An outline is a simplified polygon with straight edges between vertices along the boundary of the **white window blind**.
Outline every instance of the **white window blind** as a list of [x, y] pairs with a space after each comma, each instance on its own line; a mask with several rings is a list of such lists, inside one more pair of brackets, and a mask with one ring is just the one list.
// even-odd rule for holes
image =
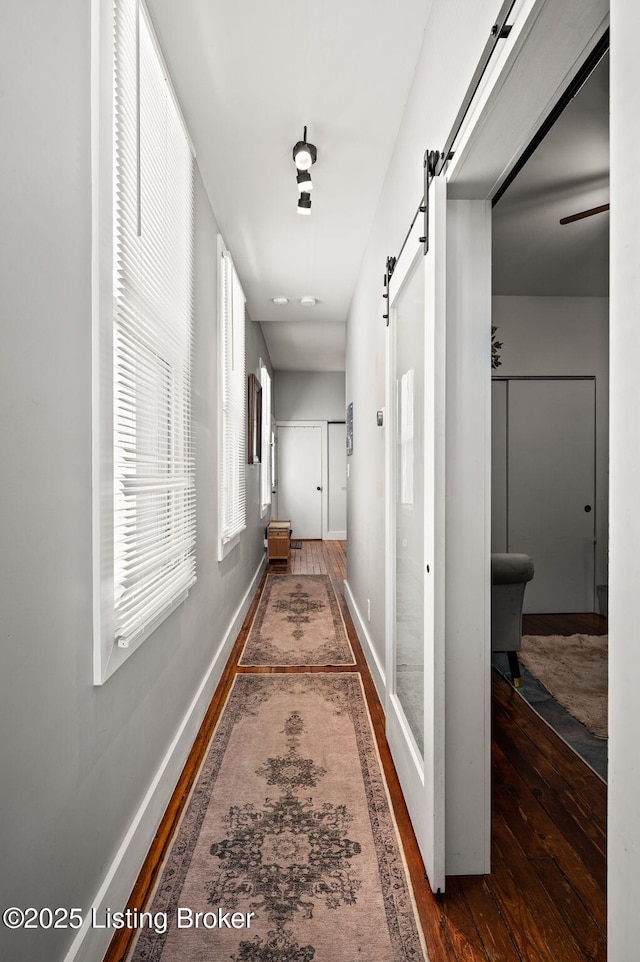
[[245, 478], [246, 446], [245, 307], [245, 298], [230, 253], [222, 250], [220, 262], [220, 372], [221, 394], [219, 507], [219, 561], [222, 559], [246, 526]]
[[191, 394], [193, 287], [193, 160], [188, 139], [169, 87], [147, 15], [137, 0], [115, 0], [114, 69], [113, 456], [114, 634], [119, 647], [127, 647], [151, 629], [183, 596], [195, 580], [195, 476], [191, 423]]
[[265, 514], [271, 504], [271, 459], [272, 447], [271, 443], [272, 423], [271, 377], [265, 365], [261, 362], [260, 369], [260, 377], [262, 392], [261, 461], [260, 475], [261, 495], [261, 515]]

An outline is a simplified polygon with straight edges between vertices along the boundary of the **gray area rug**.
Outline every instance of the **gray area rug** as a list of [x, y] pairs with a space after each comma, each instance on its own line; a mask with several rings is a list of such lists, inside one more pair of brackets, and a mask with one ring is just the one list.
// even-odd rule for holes
[[570, 636], [523, 636], [520, 659], [534, 676], [543, 684], [556, 700], [581, 722], [593, 735], [606, 739], [608, 732], [608, 636], [575, 634]]

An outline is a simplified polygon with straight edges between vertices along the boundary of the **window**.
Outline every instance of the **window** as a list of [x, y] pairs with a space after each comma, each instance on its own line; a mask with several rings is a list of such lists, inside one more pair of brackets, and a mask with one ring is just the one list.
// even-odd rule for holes
[[260, 380], [262, 391], [262, 420], [261, 441], [262, 445], [260, 473], [261, 507], [261, 518], [265, 515], [271, 506], [272, 482], [271, 460], [272, 456], [272, 423], [271, 380], [268, 370], [261, 359], [260, 364]]
[[245, 361], [245, 298], [230, 253], [223, 249], [222, 238], [218, 239], [219, 264], [219, 301], [220, 329], [219, 352], [219, 381], [221, 388], [219, 434], [219, 541], [218, 560], [222, 560], [239, 541], [240, 534], [246, 526], [245, 477], [246, 447], [245, 434], [246, 394]]
[[191, 422], [191, 387], [193, 304], [193, 158], [191, 148], [145, 8], [138, 0], [106, 0], [102, 9], [100, 87], [98, 234], [99, 285], [98, 322], [98, 410], [96, 422], [99, 494], [98, 519], [100, 537], [96, 557], [97, 587], [100, 614], [95, 680], [102, 683], [184, 598], [195, 579], [195, 475]]

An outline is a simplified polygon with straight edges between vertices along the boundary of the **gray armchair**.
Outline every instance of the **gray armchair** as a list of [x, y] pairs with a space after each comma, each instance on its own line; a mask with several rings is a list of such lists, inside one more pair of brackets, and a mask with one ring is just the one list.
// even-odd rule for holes
[[492, 651], [503, 651], [507, 653], [514, 687], [521, 687], [522, 683], [517, 653], [521, 649], [523, 601], [526, 585], [534, 577], [534, 562], [528, 555], [516, 553], [492, 553], [491, 558], [492, 592], [491, 633]]

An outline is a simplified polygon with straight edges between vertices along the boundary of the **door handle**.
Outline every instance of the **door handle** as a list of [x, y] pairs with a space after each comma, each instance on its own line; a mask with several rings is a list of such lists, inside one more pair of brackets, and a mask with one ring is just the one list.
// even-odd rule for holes
[[317, 491], [322, 491], [322, 487], [321, 486], [317, 486]]
[[584, 510], [586, 513], [590, 513], [592, 509], [591, 505], [587, 504], [586, 506], [585, 504]]

